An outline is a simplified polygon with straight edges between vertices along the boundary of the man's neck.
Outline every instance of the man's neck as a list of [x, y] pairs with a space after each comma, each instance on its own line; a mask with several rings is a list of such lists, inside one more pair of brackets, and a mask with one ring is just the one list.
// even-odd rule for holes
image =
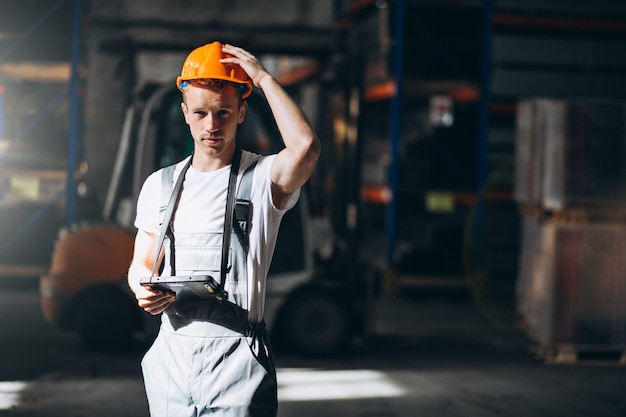
[[231, 164], [235, 151], [234, 145], [231, 149], [224, 150], [221, 154], [212, 155], [201, 152], [194, 152], [192, 163], [192, 167], [198, 171], [203, 172], [209, 172], [218, 170]]

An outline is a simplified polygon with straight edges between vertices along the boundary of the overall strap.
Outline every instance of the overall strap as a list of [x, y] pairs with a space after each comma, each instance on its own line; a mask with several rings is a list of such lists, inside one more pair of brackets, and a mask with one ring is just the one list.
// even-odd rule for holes
[[232, 260], [233, 264], [229, 267], [235, 270], [233, 278], [237, 283], [237, 287], [240, 292], [242, 288], [245, 289], [245, 293], [240, 293], [240, 306], [245, 309], [249, 309], [248, 281], [247, 258], [249, 247], [249, 235], [251, 224], [253, 209], [251, 201], [251, 193], [253, 176], [259, 157], [255, 157], [251, 165], [245, 169], [239, 180], [234, 210], [234, 217], [232, 225]]
[[[186, 173], [191, 164], [193, 157], [191, 156], [183, 168], [172, 190], [172, 182], [175, 165], [165, 167], [162, 173], [162, 197], [162, 201], [167, 200], [167, 208], [162, 220], [161, 229], [155, 255], [151, 276], [154, 276], [156, 272], [162, 246], [168, 229], [170, 224], [173, 213], [177, 204], [184, 179]], [[169, 193], [169, 199], [167, 197]]]
[[237, 194], [237, 200], [250, 200], [251, 191], [254, 169], [257, 163], [260, 158], [258, 158], [248, 167], [243, 175], [238, 187]]
[[230, 248], [230, 242], [233, 219], [233, 215], [235, 195], [236, 180], [238, 174], [241, 157], [241, 150], [237, 145], [232, 159], [228, 187], [223, 234], [222, 251], [222, 255], [220, 273], [220, 289], [224, 288], [227, 273], [229, 268], [228, 265], [228, 255]]
[[163, 168], [161, 178], [162, 181], [161, 186], [161, 207], [167, 207], [173, 188], [173, 178], [176, 166], [175, 164]]
[[247, 253], [249, 242], [249, 236], [250, 217], [252, 209], [252, 205], [250, 200], [253, 176], [254, 170], [257, 164], [259, 158], [257, 158], [245, 171], [240, 180], [237, 192], [237, 197], [235, 207], [235, 223], [233, 223], [234, 231], [238, 239], [237, 240], [243, 250], [244, 254]]

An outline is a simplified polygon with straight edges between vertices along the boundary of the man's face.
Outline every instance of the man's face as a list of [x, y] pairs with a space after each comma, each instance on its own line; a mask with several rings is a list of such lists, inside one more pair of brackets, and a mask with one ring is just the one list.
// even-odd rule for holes
[[185, 101], [180, 105], [194, 141], [194, 147], [195, 153], [200, 153], [213, 157], [219, 157], [225, 151], [235, 146], [237, 127], [244, 119], [248, 103], [240, 100], [239, 92], [233, 86], [228, 86], [218, 91], [207, 88], [190, 85], [185, 89]]

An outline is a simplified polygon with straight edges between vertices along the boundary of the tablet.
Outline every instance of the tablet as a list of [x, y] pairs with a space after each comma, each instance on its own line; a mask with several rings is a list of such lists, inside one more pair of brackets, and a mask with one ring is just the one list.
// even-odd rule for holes
[[228, 294], [211, 275], [183, 275], [181, 276], [157, 276], [141, 278], [140, 283], [141, 285], [150, 287], [154, 289], [175, 293], [178, 299], [209, 299], [228, 300]]

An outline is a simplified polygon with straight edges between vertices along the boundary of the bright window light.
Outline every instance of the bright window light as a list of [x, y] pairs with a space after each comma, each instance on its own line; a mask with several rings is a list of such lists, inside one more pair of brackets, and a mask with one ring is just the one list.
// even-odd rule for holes
[[19, 381], [0, 381], [0, 410], [7, 410], [15, 407], [19, 405], [20, 393], [29, 385], [25, 382]]
[[405, 395], [405, 391], [388, 378], [383, 372], [370, 370], [345, 370], [337, 371], [309, 369], [277, 369], [278, 387], [278, 401], [308, 401], [335, 400], [363, 398], [399, 397]]

